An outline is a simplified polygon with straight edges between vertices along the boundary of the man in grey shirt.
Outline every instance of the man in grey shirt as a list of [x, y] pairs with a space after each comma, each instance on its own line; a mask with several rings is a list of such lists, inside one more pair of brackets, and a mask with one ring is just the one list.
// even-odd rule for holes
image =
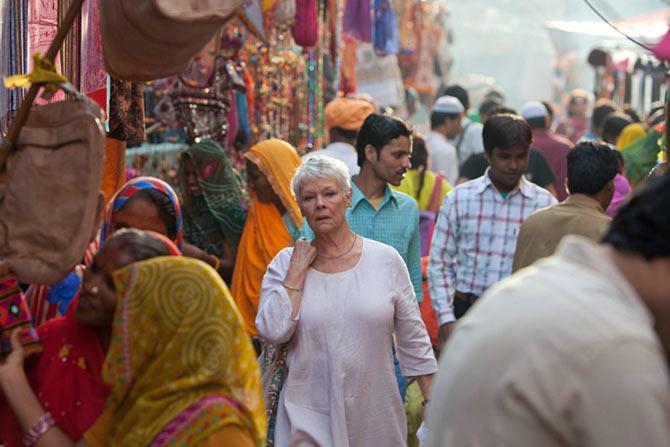
[[470, 107], [469, 96], [466, 90], [462, 87], [458, 85], [451, 85], [444, 89], [440, 96], [444, 95], [451, 96], [458, 98], [464, 108], [464, 116], [461, 123], [462, 127], [462, 131], [448, 140], [456, 149], [460, 166], [472, 155], [484, 152], [482, 136], [483, 127], [482, 123], [475, 122], [467, 118], [467, 113]]
[[632, 447], [670, 447], [670, 381], [666, 356], [670, 346], [670, 174], [652, 181], [621, 209], [600, 245], [576, 236], [567, 236], [556, 253], [489, 289], [457, 325], [444, 350], [428, 410], [428, 445], [435, 447], [495, 446], [516, 447]]

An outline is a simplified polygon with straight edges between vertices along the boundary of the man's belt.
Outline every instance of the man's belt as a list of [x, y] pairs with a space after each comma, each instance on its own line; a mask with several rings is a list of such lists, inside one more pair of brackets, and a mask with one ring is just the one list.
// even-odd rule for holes
[[473, 304], [479, 297], [479, 296], [471, 293], [465, 292], [456, 291], [454, 295], [454, 300], [456, 300], [464, 302], [468, 304]]

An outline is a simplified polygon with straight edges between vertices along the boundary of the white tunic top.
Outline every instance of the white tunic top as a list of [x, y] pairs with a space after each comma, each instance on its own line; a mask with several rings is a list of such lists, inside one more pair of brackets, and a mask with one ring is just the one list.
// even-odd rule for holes
[[340, 273], [328, 274], [312, 269], [307, 273], [300, 310], [296, 319], [291, 319], [291, 304], [282, 283], [289, 266], [292, 248], [283, 249], [271, 263], [264, 278], [256, 324], [261, 336], [273, 343], [283, 343], [290, 339], [287, 361], [289, 372], [280, 396], [275, 435], [276, 446], [325, 446], [349, 447], [380, 446], [406, 446], [406, 419], [394, 372], [392, 350], [392, 336], [395, 332], [397, 354], [403, 375], [410, 377], [433, 374], [437, 369], [427, 332], [422, 321], [406, 267], [396, 249], [364, 238], [361, 258], [352, 269]]

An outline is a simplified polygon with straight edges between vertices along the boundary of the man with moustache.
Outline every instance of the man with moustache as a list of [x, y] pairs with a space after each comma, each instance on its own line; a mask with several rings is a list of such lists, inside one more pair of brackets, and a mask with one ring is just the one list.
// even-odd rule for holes
[[458, 186], [447, 195], [440, 211], [432, 240], [428, 270], [428, 278], [432, 303], [438, 318], [440, 347], [446, 342], [456, 319], [460, 318], [487, 288], [511, 274], [517, 238], [521, 224], [534, 211], [556, 203], [556, 199], [546, 190], [528, 181], [523, 175], [527, 168], [532, 137], [531, 129], [522, 117], [511, 114], [499, 114], [488, 119], [483, 129], [483, 141], [489, 166], [483, 176]]
[[516, 274], [490, 289], [459, 323], [442, 356], [442, 364], [433, 389], [428, 425], [428, 444], [435, 447], [488, 446], [545, 447], [591, 446], [595, 447], [670, 446], [670, 380], [667, 361], [670, 342], [670, 174], [651, 181], [620, 210], [603, 239], [602, 246], [580, 236], [566, 236], [555, 254]]
[[[394, 247], [406, 263], [418, 302], [422, 300], [419, 230], [419, 210], [415, 200], [406, 194], [392, 190], [389, 185], [399, 186], [402, 181], [405, 173], [411, 166], [412, 138], [412, 130], [399, 118], [382, 114], [371, 114], [364, 121], [356, 140], [359, 174], [352, 177], [352, 205], [347, 211], [347, 221], [352, 230], [359, 235]], [[303, 228], [303, 235], [311, 240], [314, 232], [305, 224]]]

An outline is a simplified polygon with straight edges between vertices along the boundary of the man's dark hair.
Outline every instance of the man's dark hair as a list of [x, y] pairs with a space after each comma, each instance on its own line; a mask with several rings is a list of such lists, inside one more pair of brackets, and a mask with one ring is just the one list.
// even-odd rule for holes
[[411, 165], [411, 169], [417, 169], [420, 167], [427, 167], [428, 163], [428, 153], [425, 141], [423, 137], [418, 135], [415, 135], [412, 140], [412, 148]]
[[414, 193], [417, 200], [418, 200], [425, 184], [425, 180], [428, 162], [428, 153], [425, 141], [421, 136], [415, 135], [412, 140], [412, 146], [411, 169], [416, 169], [423, 167], [424, 169], [420, 171], [418, 187]]
[[437, 97], [447, 96], [451, 96], [456, 97], [464, 107], [466, 114], [469, 108], [469, 96], [467, 92], [464, 88], [459, 85], [451, 85], [446, 87], [442, 87]]
[[510, 107], [504, 105], [500, 105], [502, 106], [495, 107], [491, 113], [492, 117], [493, 115], [506, 114], [518, 115], [518, 111]]
[[356, 141], [356, 147], [358, 158], [357, 163], [359, 167], [362, 167], [366, 159], [365, 152], [366, 145], [372, 145], [376, 150], [378, 156], [384, 146], [388, 144], [390, 141], [400, 137], [405, 136], [411, 139], [412, 135], [412, 130], [405, 122], [398, 118], [393, 116], [373, 113], [366, 118], [358, 134]]
[[591, 121], [592, 122], [591, 126], [592, 130], [602, 128], [604, 123], [605, 119], [609, 114], [618, 110], [618, 106], [613, 102], [609, 100], [600, 100], [593, 109]]
[[527, 119], [526, 120], [531, 129], [546, 129], [547, 127], [547, 118], [545, 117], [536, 117]]
[[451, 120], [460, 119], [460, 114], [455, 114], [440, 112], [435, 112], [435, 111], [430, 114], [431, 129], [434, 129], [442, 125], [447, 119]]
[[144, 200], [153, 204], [157, 207], [160, 219], [165, 225], [167, 229], [167, 235], [170, 240], [174, 240], [177, 235], [177, 218], [175, 208], [169, 197], [159, 190], [147, 188], [139, 191], [128, 199], [128, 201], [120, 208], [122, 209], [130, 203], [136, 201], [140, 201]]
[[329, 131], [329, 135], [331, 140], [336, 139], [341, 140], [345, 140], [355, 142], [358, 132], [357, 130], [344, 129], [340, 127], [331, 127]]
[[629, 104], [628, 104], [624, 106], [623, 113], [624, 113], [630, 118], [633, 123], [641, 123], [642, 121], [639, 113]]
[[541, 102], [547, 111], [547, 118], [550, 123], [553, 121], [555, 113], [552, 105], [549, 101], [545, 100], [541, 100], [540, 102]]
[[488, 119], [483, 128], [483, 142], [486, 153], [491, 154], [494, 148], [498, 148], [504, 150], [513, 148], [519, 146], [529, 148], [532, 142], [532, 132], [526, 121], [521, 116], [510, 114], [497, 114]]
[[499, 100], [491, 99], [487, 99], [480, 104], [479, 111], [480, 116], [483, 115], [491, 115], [493, 111], [497, 108], [502, 106], [502, 104]]
[[670, 174], [665, 174], [660, 177], [648, 180], [644, 186], [636, 190], [631, 199], [620, 208], [603, 239], [604, 243], [610, 244], [620, 251], [638, 255], [648, 260], [670, 257], [670, 208]]
[[583, 142], [577, 144], [567, 155], [567, 174], [568, 188], [571, 194], [581, 193], [590, 196], [594, 196], [604, 188], [618, 174], [619, 166], [615, 152], [609, 145], [591, 142]]
[[621, 133], [626, 126], [632, 123], [631, 119], [624, 112], [614, 112], [607, 116], [603, 123], [602, 138], [605, 141], [614, 144]]

